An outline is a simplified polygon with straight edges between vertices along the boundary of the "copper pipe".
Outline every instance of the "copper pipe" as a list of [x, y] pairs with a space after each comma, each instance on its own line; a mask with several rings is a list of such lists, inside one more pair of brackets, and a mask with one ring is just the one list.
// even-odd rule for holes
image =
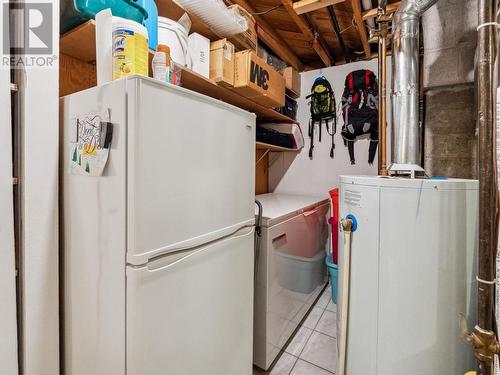
[[[498, 226], [497, 217], [498, 193], [496, 173], [495, 116], [495, 87], [494, 64], [496, 52], [496, 29], [494, 25], [488, 26], [482, 26], [495, 20], [496, 6], [494, 0], [478, 0], [478, 22], [480, 26], [477, 34], [478, 58], [477, 75], [478, 109], [477, 119], [479, 130], [479, 242], [478, 276], [482, 280], [490, 281], [495, 279], [496, 271], [497, 235]], [[478, 325], [480, 329], [487, 331], [493, 331], [494, 307], [494, 285], [478, 282]], [[485, 361], [477, 360], [477, 374], [482, 375], [492, 375], [492, 361]]]
[[[387, 165], [387, 112], [386, 89], [386, 74], [387, 70], [386, 66], [387, 48], [387, 22], [379, 22], [379, 44], [378, 42], [379, 60], [378, 64], [379, 70], [379, 137], [380, 141], [379, 148], [379, 176], [388, 176]], [[385, 6], [386, 2], [379, 0], [378, 16], [380, 17], [385, 15]]]

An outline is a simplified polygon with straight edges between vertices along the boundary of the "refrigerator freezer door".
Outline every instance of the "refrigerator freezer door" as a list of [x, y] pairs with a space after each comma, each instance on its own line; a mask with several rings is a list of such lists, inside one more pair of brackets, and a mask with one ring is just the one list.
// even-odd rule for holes
[[253, 300], [253, 229], [247, 227], [236, 235], [184, 253], [173, 253], [140, 267], [127, 266], [127, 375], [199, 374], [208, 375], [234, 374], [241, 375], [252, 375], [252, 324]]
[[[61, 105], [62, 165], [61, 169], [62, 189], [62, 213], [63, 233], [61, 241], [62, 251], [64, 322], [64, 368], [62, 372], [68, 375], [90, 374], [95, 375], [125, 374], [125, 306], [126, 190], [126, 83], [122, 80], [62, 98]], [[75, 116], [110, 109], [114, 129], [109, 158], [102, 178], [70, 174], [70, 161], [74, 147], [70, 144], [76, 131]]]
[[129, 129], [128, 234], [128, 263], [135, 265], [143, 265], [151, 258], [177, 249], [198, 246], [231, 234], [245, 225], [254, 221], [255, 116], [247, 112], [208, 97], [177, 87], [142, 78], [129, 79], [129, 117], [132, 121]]

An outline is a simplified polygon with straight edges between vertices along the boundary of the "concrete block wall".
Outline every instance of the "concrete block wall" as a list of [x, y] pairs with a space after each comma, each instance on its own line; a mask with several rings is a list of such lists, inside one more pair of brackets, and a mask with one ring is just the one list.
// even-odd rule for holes
[[437, 4], [428, 10], [422, 18], [424, 37], [424, 83], [426, 95], [426, 105], [424, 122], [425, 130], [424, 154], [426, 171], [429, 175], [462, 178], [475, 178], [477, 174], [476, 167], [476, 122], [474, 88], [474, 57], [476, 48], [477, 0], [439, 0]]
[[477, 0], [438, 0], [437, 4], [429, 9], [422, 17], [422, 23], [424, 34], [424, 84], [427, 88], [474, 82], [474, 58], [476, 43], [477, 11]]
[[441, 176], [472, 179], [476, 177], [476, 159], [477, 139], [475, 131], [475, 113], [473, 109], [474, 93], [474, 88], [469, 85], [461, 85], [455, 87], [441, 88], [428, 91], [426, 96], [425, 137], [425, 168], [428, 174], [435, 176]]

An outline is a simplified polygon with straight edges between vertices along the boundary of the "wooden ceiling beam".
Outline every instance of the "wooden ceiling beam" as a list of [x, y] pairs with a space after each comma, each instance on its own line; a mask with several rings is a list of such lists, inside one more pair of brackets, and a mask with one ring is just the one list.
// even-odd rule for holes
[[[376, 18], [378, 15], [378, 8], [374, 8], [369, 10], [362, 12], [362, 20], [364, 21], [371, 18]], [[396, 12], [399, 7], [401, 2], [400, 1], [395, 3], [389, 4], [387, 4], [386, 9], [386, 14], [388, 15], [393, 13]]]
[[292, 19], [299, 28], [303, 34], [312, 45], [313, 48], [316, 52], [323, 62], [327, 67], [332, 66], [334, 62], [329, 52], [325, 46], [326, 45], [319, 33], [313, 30], [308, 21], [307, 21], [300, 15], [296, 13], [293, 7], [293, 0], [282, 0], [282, 4], [289, 14]]
[[[304, 70], [304, 65], [300, 59], [295, 53], [274, 29], [268, 23], [262, 16], [254, 15], [257, 22], [257, 30], [258, 36], [277, 56], [300, 72]], [[230, 0], [229, 3], [236, 4], [242, 7], [252, 14], [257, 13], [253, 7], [247, 0]]]
[[366, 58], [371, 56], [371, 52], [366, 29], [364, 22], [362, 18], [362, 9], [361, 5], [360, 0], [351, 0], [352, 7], [354, 15], [354, 19], [356, 24], [361, 41]]
[[263, 28], [259, 23], [258, 28], [258, 35], [261, 40], [280, 58], [290, 66], [291, 66], [300, 72], [304, 70], [304, 65], [299, 58], [283, 40], [281, 37], [277, 38], [272, 34], [270, 33], [268, 28]]
[[343, 0], [301, 0], [293, 3], [293, 8], [297, 14], [301, 14], [310, 12], [327, 7], [328, 6], [336, 4], [345, 1]]

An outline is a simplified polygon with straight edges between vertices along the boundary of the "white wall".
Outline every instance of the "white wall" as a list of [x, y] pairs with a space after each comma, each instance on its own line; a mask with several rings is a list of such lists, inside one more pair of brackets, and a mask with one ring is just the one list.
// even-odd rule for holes
[[[23, 270], [22, 274], [24, 287], [22, 292], [23, 304], [23, 359], [24, 375], [59, 375], [59, 318], [58, 249], [58, 174], [59, 164], [58, 160], [59, 138], [59, 75], [58, 64], [51, 68], [32, 68], [26, 70], [21, 90], [24, 99], [23, 112], [23, 170], [22, 174], [23, 192], [22, 200], [23, 206]], [[55, 39], [53, 55], [59, 56], [59, 0], [52, 0], [53, 8], [53, 32]]]
[[[17, 349], [16, 297], [15, 274], [15, 262], [13, 206], [12, 167], [12, 146], [10, 100], [10, 72], [8, 68], [0, 68], [0, 138], [1, 142], [0, 151], [0, 374], [18, 374]], [[0, 26], [0, 51], [2, 51], [3, 30]], [[0, 5], [0, 20], [3, 20], [3, 7]]]
[[[339, 108], [344, 88], [345, 78], [351, 71], [361, 69], [370, 69], [378, 76], [378, 60], [359, 62], [302, 73], [302, 96], [299, 100], [298, 119], [300, 123], [306, 144], [304, 148], [299, 154], [291, 153], [272, 153], [270, 157], [269, 184], [270, 191], [282, 193], [301, 194], [320, 196], [327, 196], [329, 190], [338, 186], [340, 175], [350, 174], [361, 175], [376, 175], [378, 171], [377, 157], [372, 167], [368, 163], [368, 157], [369, 139], [358, 140], [354, 147], [355, 151], [356, 165], [351, 165], [348, 151], [344, 144], [340, 134], [343, 123], [341, 111], [337, 111], [340, 116], [337, 125], [337, 133], [335, 137], [335, 159], [330, 159], [331, 137], [327, 134], [324, 124], [322, 143], [318, 142], [318, 132], [315, 130], [314, 157], [311, 161], [308, 154], [310, 141], [308, 135], [308, 127], [310, 116], [308, 101], [304, 98], [309, 94], [314, 81], [318, 76], [323, 75], [329, 80], [335, 92], [337, 107]], [[390, 58], [388, 58], [388, 77], [387, 81], [389, 85], [387, 92], [390, 93]], [[391, 100], [388, 96], [388, 105]]]

